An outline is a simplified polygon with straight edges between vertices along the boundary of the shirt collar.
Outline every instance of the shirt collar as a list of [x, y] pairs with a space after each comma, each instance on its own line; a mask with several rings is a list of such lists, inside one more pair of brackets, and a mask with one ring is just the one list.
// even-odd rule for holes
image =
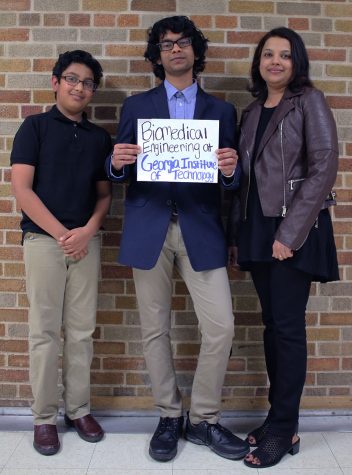
[[[198, 85], [196, 81], [195, 80], [192, 84], [180, 92], [184, 94], [186, 102], [191, 103], [194, 99], [195, 101], [196, 94], [197, 96]], [[164, 85], [166, 90], [168, 101], [170, 101], [176, 92], [180, 91], [172, 85], [166, 78], [164, 81]]]
[[82, 114], [82, 119], [80, 122], [74, 121], [70, 119], [63, 114], [61, 112], [57, 107], [55, 104], [50, 111], [50, 115], [55, 119], [60, 120], [60, 121], [72, 124], [74, 123], [83, 128], [87, 129], [87, 130], [91, 129], [92, 124], [88, 121], [87, 116], [87, 115], [84, 111]]

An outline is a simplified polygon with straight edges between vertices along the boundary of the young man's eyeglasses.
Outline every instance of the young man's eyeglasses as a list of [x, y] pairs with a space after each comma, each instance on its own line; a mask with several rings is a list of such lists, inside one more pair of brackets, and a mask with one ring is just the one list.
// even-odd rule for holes
[[175, 44], [177, 44], [180, 48], [184, 48], [191, 45], [192, 43], [192, 38], [190, 37], [183, 37], [175, 41], [169, 40], [165, 40], [157, 44], [159, 47], [161, 51], [169, 51], [173, 49]]
[[95, 84], [93, 80], [90, 79], [80, 80], [75, 76], [67, 75], [63, 76], [60, 76], [70, 85], [75, 86], [80, 83], [82, 83], [84, 89], [94, 92], [97, 88], [97, 84]]

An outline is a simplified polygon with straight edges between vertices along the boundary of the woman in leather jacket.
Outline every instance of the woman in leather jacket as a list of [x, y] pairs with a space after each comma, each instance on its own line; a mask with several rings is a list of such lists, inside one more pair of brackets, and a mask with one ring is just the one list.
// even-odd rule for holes
[[307, 351], [305, 321], [305, 313], [312, 281], [326, 282], [339, 279], [336, 251], [328, 205], [334, 204], [334, 195], [330, 193], [336, 177], [338, 162], [338, 145], [335, 121], [322, 93], [314, 88], [309, 78], [309, 64], [307, 52], [300, 36], [292, 30], [281, 27], [272, 30], [263, 37], [256, 48], [251, 69], [251, 93], [257, 99], [243, 111], [240, 126], [240, 138], [238, 150], [242, 169], [242, 180], [239, 200], [235, 197], [230, 215], [229, 226], [230, 246], [238, 246], [237, 262], [241, 269], [250, 271], [261, 304], [264, 329], [264, 350], [270, 387], [268, 397], [270, 408], [264, 423], [247, 435], [250, 446], [258, 447], [244, 459], [245, 465], [255, 468], [276, 465], [286, 453], [296, 454], [299, 450], [298, 423], [300, 400], [306, 376]]

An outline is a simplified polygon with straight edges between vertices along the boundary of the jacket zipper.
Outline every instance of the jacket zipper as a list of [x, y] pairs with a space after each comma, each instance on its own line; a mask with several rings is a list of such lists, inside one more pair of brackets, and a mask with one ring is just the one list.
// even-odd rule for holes
[[280, 123], [280, 135], [281, 155], [282, 163], [283, 183], [283, 203], [281, 216], [285, 218], [287, 210], [286, 203], [286, 188], [285, 175], [286, 175], [284, 158], [283, 141], [283, 126], [284, 118]]
[[300, 178], [298, 179], [294, 179], [288, 180], [288, 184], [290, 185], [290, 191], [293, 191], [293, 185], [298, 182], [304, 181], [306, 179], [304, 178]]
[[248, 158], [249, 166], [248, 184], [246, 192], [245, 204], [244, 211], [244, 220], [248, 219], [247, 218], [247, 208], [249, 192], [251, 180], [251, 166], [250, 155], [248, 149], [246, 137], [242, 130], [241, 129], [241, 133], [244, 139], [246, 146], [246, 153]]

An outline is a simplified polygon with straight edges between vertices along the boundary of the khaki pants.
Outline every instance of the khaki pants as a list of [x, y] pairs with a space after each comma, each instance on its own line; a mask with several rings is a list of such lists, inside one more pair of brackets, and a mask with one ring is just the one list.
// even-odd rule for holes
[[172, 281], [173, 267], [175, 266], [185, 282], [191, 295], [198, 320], [201, 337], [201, 346], [192, 388], [190, 415], [191, 422], [197, 424], [205, 419], [211, 424], [218, 422], [221, 405], [221, 393], [232, 344], [234, 329], [234, 321], [229, 283], [226, 268], [200, 272], [194, 271], [190, 263], [178, 223], [171, 222], [162, 251], [155, 267], [150, 270], [133, 269], [134, 278], [140, 315], [144, 355], [149, 373], [156, 406], [160, 409], [162, 417], [179, 417], [182, 413], [182, 400], [177, 386], [170, 339], [170, 317], [171, 301], [173, 290]]
[[74, 419], [87, 415], [90, 411], [90, 368], [93, 354], [92, 341], [92, 334], [95, 328], [97, 300], [97, 288], [100, 269], [100, 236], [96, 236], [90, 241], [88, 255], [78, 262], [66, 257], [61, 249], [52, 237], [34, 233], [27, 233], [24, 242], [24, 254], [26, 273], [27, 294], [30, 303], [29, 320], [30, 378], [34, 400], [32, 407], [35, 424], [55, 424], [58, 410], [59, 393], [58, 388], [58, 376], [61, 335], [62, 329], [64, 340], [62, 366], [63, 399], [65, 404], [65, 411], [69, 418]]

